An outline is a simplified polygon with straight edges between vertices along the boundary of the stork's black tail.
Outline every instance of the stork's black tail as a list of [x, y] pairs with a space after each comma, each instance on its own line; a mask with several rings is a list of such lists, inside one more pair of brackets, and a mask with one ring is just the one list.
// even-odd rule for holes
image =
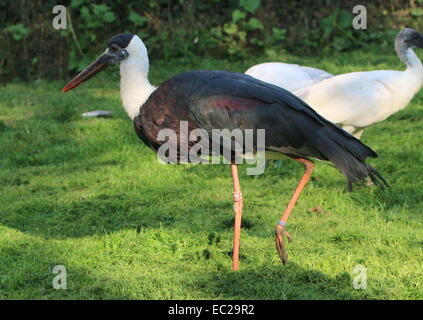
[[376, 158], [377, 154], [369, 147], [339, 127], [328, 121], [325, 123], [324, 134], [317, 134], [314, 132], [314, 139], [325, 140], [325, 143], [319, 143], [319, 150], [323, 156], [332, 162], [348, 179], [348, 190], [351, 191], [352, 187], [352, 183], [361, 181], [367, 177], [369, 177], [375, 185], [382, 188], [389, 187], [389, 185], [382, 175], [375, 169], [365, 162], [366, 157], [371, 157]]
[[[330, 160], [347, 178], [350, 191], [353, 182], [363, 181], [367, 176], [379, 187], [390, 187], [381, 174], [369, 165], [364, 162], [367, 157], [377, 158], [377, 154], [369, 147], [347, 132], [319, 114], [305, 102], [293, 94], [285, 90], [273, 86], [272, 94], [277, 92], [281, 105], [290, 105], [289, 112], [272, 112], [273, 119], [266, 119], [270, 124], [275, 118], [280, 123], [289, 128], [294, 127], [295, 131], [287, 131], [295, 137], [291, 140], [296, 141], [297, 138], [305, 142], [306, 146], [296, 143], [300, 147], [292, 154], [298, 156], [312, 157], [324, 160]], [[272, 85], [255, 81], [262, 87], [268, 87]], [[274, 140], [272, 143], [277, 146], [278, 142], [273, 136], [268, 137]], [[283, 145], [283, 141], [278, 144]]]
[[389, 187], [389, 185], [382, 175], [375, 169], [373, 168], [369, 165], [367, 165], [369, 172], [368, 170], [368, 175], [374, 184], [382, 188], [382, 190], [385, 186], [388, 187]]

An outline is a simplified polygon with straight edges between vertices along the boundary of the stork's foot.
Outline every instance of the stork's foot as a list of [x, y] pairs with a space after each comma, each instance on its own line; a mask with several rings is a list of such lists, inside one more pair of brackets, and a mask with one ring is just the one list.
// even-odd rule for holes
[[276, 248], [279, 254], [281, 261], [284, 266], [288, 261], [288, 256], [286, 252], [284, 241], [284, 237], [286, 237], [290, 243], [293, 239], [292, 236], [287, 232], [285, 226], [277, 224], [275, 231]]

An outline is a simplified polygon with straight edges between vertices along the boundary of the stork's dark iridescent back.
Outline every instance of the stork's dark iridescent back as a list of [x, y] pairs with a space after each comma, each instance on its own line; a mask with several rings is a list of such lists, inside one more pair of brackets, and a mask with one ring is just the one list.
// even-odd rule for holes
[[[68, 91], [90, 78], [110, 64], [120, 61], [121, 87], [121, 95], [124, 108], [134, 122], [136, 133], [145, 144], [157, 152], [158, 148], [166, 141], [159, 141], [158, 134], [161, 129], [172, 129], [179, 135], [180, 121], [187, 121], [189, 131], [200, 128], [210, 132], [214, 129], [241, 129], [244, 134], [246, 129], [265, 129], [265, 149], [273, 154], [286, 155], [305, 165], [305, 172], [299, 183], [291, 200], [276, 227], [275, 233], [277, 250], [283, 263], [287, 261], [283, 235], [291, 238], [285, 229], [286, 222], [301, 192], [311, 175], [314, 165], [309, 157], [332, 162], [347, 178], [350, 184], [362, 180], [368, 176], [379, 186], [387, 183], [374, 169], [364, 162], [367, 157], [376, 157], [376, 153], [351, 135], [319, 115], [301, 100], [289, 92], [241, 73], [211, 70], [188, 71], [175, 76], [156, 87], [152, 86], [148, 79], [149, 62], [146, 47], [137, 35], [121, 34], [111, 38], [105, 52], [95, 61], [67, 84], [61, 91]], [[233, 259], [233, 269], [238, 270], [239, 243], [242, 208], [243, 201], [239, 183], [237, 165], [233, 161], [231, 167], [234, 186], [235, 221]]]

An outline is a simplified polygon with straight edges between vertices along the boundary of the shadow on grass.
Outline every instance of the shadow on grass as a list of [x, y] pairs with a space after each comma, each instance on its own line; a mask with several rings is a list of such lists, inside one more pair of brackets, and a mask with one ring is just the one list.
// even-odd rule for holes
[[[87, 267], [78, 265], [73, 261], [69, 261], [66, 253], [60, 245], [51, 243], [47, 244], [39, 242], [21, 240], [8, 245], [3, 245], [1, 250], [2, 258], [0, 269], [2, 276], [0, 280], [0, 299], [96, 299], [131, 299], [130, 295], [119, 292], [122, 285], [119, 281], [100, 275], [96, 274], [95, 270], [89, 270]], [[53, 289], [53, 280], [57, 274], [52, 272], [54, 267], [58, 265], [62, 265], [66, 267], [67, 289]]]
[[[166, 229], [177, 229], [182, 233], [194, 230], [199, 233], [206, 233], [215, 232], [220, 234], [232, 231], [234, 223], [233, 212], [233, 205], [231, 199], [223, 200], [213, 200], [212, 207], [208, 201], [186, 206], [178, 201], [179, 197], [176, 192], [171, 196], [167, 195], [167, 203], [177, 203], [177, 207], [159, 203], [165, 189], [150, 190], [147, 197], [142, 196], [147, 192], [140, 190], [140, 196], [128, 195], [124, 193], [108, 194], [102, 194], [98, 196], [67, 203], [59, 201], [53, 202], [50, 197], [42, 197], [29, 201], [15, 203], [12, 209], [0, 208], [0, 224], [31, 235], [41, 236], [46, 239], [55, 239], [76, 238], [95, 235], [102, 235], [123, 230], [132, 229], [132, 230], [165, 228]], [[267, 225], [258, 214], [251, 217], [244, 217], [242, 223], [243, 230], [256, 229], [265, 229]], [[53, 195], [57, 190], [47, 185], [42, 191]], [[213, 219], [208, 219], [209, 215], [214, 215]]]
[[[0, 298], [5, 299], [139, 299], [157, 298], [159, 293], [150, 292], [156, 286], [158, 281], [167, 280], [159, 275], [150, 277], [141, 274], [130, 281], [124, 277], [110, 278], [110, 270], [99, 267], [90, 268], [79, 261], [86, 261], [87, 256], [78, 257], [65, 251], [59, 243], [19, 240], [2, 247], [2, 256], [3, 262], [0, 266], [0, 270], [3, 276], [0, 280]], [[168, 299], [184, 299], [183, 293], [178, 290], [172, 293], [169, 288], [175, 286], [182, 288], [187, 292], [201, 293], [200, 296], [221, 299], [275, 299], [279, 300], [300, 299], [375, 299], [371, 290], [353, 290], [351, 274], [345, 272], [341, 272], [335, 276], [331, 277], [319, 271], [305, 268], [291, 261], [285, 267], [278, 263], [270, 263], [252, 266], [242, 265], [240, 271], [234, 272], [227, 266], [211, 270], [204, 266], [189, 278], [181, 276], [183, 272], [183, 265], [174, 279], [167, 279], [172, 283], [164, 285], [165, 289], [160, 288]], [[55, 290], [52, 285], [53, 277], [52, 268], [57, 265], [64, 265], [67, 270], [67, 290]], [[378, 296], [385, 294], [379, 291]]]
[[369, 292], [365, 292], [360, 290], [355, 290], [352, 285], [352, 277], [346, 272], [340, 273], [334, 277], [330, 277], [321, 272], [310, 269], [306, 269], [296, 263], [288, 262], [286, 266], [270, 264], [257, 266], [246, 270], [241, 267], [240, 271], [234, 272], [227, 270], [222, 270], [201, 275], [198, 280], [192, 284], [192, 289], [197, 290], [201, 290], [205, 287], [213, 295], [219, 298], [226, 299], [266, 299], [281, 300], [304, 299], [371, 299], [373, 295]]

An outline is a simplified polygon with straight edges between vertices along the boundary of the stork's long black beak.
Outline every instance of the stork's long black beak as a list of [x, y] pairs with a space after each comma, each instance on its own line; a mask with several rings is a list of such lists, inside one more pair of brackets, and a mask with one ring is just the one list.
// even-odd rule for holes
[[91, 78], [98, 73], [106, 68], [113, 60], [114, 56], [108, 52], [106, 52], [103, 54], [93, 62], [76, 76], [64, 87], [61, 90], [61, 92], [66, 92], [71, 90], [76, 87], [83, 82], [84, 82]]

